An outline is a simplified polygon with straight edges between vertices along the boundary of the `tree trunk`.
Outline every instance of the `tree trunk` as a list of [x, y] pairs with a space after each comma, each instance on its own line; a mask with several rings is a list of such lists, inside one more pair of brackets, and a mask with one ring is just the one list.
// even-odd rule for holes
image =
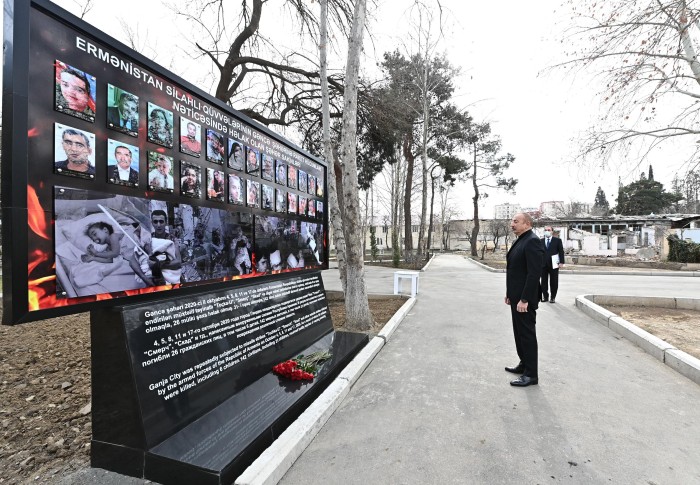
[[421, 157], [422, 165], [421, 175], [422, 173], [421, 210], [420, 225], [419, 229], [417, 253], [417, 261], [420, 261], [422, 255], [425, 251], [425, 233], [427, 209], [428, 173], [428, 157], [427, 153], [428, 135], [430, 120], [429, 103], [430, 97], [428, 94], [429, 89], [428, 84], [428, 67], [429, 63], [426, 49], [426, 58], [424, 59], [423, 80], [423, 117]]
[[431, 174], [431, 190], [430, 209], [429, 224], [428, 229], [426, 249], [427, 252], [430, 252], [431, 245], [431, 241], [433, 230], [433, 220], [434, 214], [433, 210], [434, 206], [435, 181]]
[[345, 74], [345, 84], [340, 151], [340, 156], [343, 166], [343, 198], [344, 214], [343, 227], [346, 241], [347, 257], [347, 282], [345, 303], [346, 313], [346, 328], [355, 331], [365, 331], [371, 328], [373, 321], [369, 308], [364, 276], [364, 270], [360, 226], [360, 218], [361, 212], [359, 200], [356, 152], [357, 144], [357, 98], [360, 55], [365, 22], [366, 0], [357, 0], [355, 4], [353, 24], [348, 44], [348, 53]]
[[319, 51], [320, 59], [320, 78], [322, 94], [322, 110], [323, 144], [324, 157], [328, 165], [327, 178], [329, 209], [329, 220], [333, 228], [334, 243], [343, 292], [346, 293], [346, 253], [342, 214], [341, 210], [342, 206], [339, 201], [336, 181], [337, 173], [335, 166], [335, 159], [331, 145], [330, 132], [329, 95], [327, 76], [327, 46], [328, 42], [327, 27], [327, 14], [328, 0], [320, 0], [321, 18]]
[[404, 136], [403, 149], [403, 155], [407, 162], [404, 192], [404, 234], [405, 232], [404, 248], [407, 253], [413, 250], [411, 215], [411, 200], [413, 179], [413, 175], [415, 158], [411, 150], [413, 143], [413, 133], [409, 133]]
[[473, 147], [474, 151], [474, 159], [472, 173], [472, 181], [474, 193], [473, 202], [473, 211], [474, 209], [473, 220], [474, 225], [472, 232], [470, 243], [471, 243], [471, 254], [474, 258], [478, 256], [477, 247], [477, 240], [480, 228], [479, 223], [478, 205], [479, 197], [479, 189], [477, 175], [477, 148], [475, 143]]

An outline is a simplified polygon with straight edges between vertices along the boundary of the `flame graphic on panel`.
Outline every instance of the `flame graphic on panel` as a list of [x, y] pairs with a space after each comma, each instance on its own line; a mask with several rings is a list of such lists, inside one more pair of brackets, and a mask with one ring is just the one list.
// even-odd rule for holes
[[27, 192], [28, 223], [32, 231], [44, 239], [48, 240], [52, 239], [47, 235], [47, 228], [46, 217], [43, 208], [42, 208], [35, 190], [31, 185], [27, 185]]

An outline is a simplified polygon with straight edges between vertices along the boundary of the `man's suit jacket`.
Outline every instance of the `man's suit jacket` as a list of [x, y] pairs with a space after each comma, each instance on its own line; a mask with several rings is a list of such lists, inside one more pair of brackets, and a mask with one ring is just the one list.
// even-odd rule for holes
[[515, 304], [520, 300], [527, 300], [530, 308], [537, 309], [539, 299], [539, 285], [543, 265], [544, 247], [540, 239], [534, 234], [532, 230], [528, 230], [518, 237], [507, 254], [506, 285], [506, 295], [510, 300], [511, 304]]
[[[113, 124], [116, 127], [121, 127], [121, 120], [119, 111], [118, 107], [107, 107], [107, 114], [108, 122]], [[138, 118], [133, 118], [131, 121], [131, 126], [129, 129], [130, 131], [137, 132], [138, 130]]]
[[542, 246], [545, 251], [545, 258], [544, 265], [548, 270], [559, 269], [558, 268], [553, 268], [551, 256], [559, 254], [559, 263], [564, 264], [564, 250], [562, 241], [560, 238], [552, 236], [550, 242], [549, 249], [546, 248], [546, 238], [542, 239]]
[[[113, 179], [118, 182], [120, 182], [118, 166], [114, 165], [109, 167], [108, 178]], [[138, 184], [139, 177], [139, 173], [130, 167], [129, 170], [129, 174], [128, 183]]]

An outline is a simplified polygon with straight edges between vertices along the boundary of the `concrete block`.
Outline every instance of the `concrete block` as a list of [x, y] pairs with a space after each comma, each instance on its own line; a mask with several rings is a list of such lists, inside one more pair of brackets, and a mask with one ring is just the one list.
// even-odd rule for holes
[[402, 306], [394, 315], [384, 326], [380, 332], [378, 333], [378, 337], [383, 337], [387, 342], [398, 326], [405, 317], [416, 302], [416, 297], [413, 298], [409, 298]]
[[273, 485], [278, 483], [296, 460], [310, 443], [349, 392], [351, 386], [347, 380], [336, 379], [307, 409], [304, 413], [275, 440], [235, 481], [235, 485]]
[[678, 372], [698, 384], [700, 384], [700, 360], [678, 349], [671, 349], [667, 351], [666, 350], [665, 363], [676, 370]]
[[579, 309], [602, 325], [608, 326], [608, 321], [611, 317], [615, 317], [617, 315], [592, 302], [589, 298], [591, 295], [581, 295], [576, 297], [576, 305]]
[[346, 381], [352, 386], [362, 374], [379, 352], [385, 344], [385, 340], [379, 337], [375, 337], [368, 342], [368, 343], [340, 373], [336, 380], [341, 379]]
[[676, 298], [676, 308], [681, 309], [689, 310], [700, 311], [700, 299], [696, 298]]
[[609, 328], [641, 348], [646, 352], [658, 360], [664, 363], [665, 351], [676, 348], [661, 339], [643, 330], [620, 317], [616, 316], [609, 319]]
[[631, 297], [628, 303], [625, 304], [636, 306], [637, 307], [642, 306], [646, 307], [669, 308], [676, 308], [676, 299], [673, 297], [651, 297], [637, 296], [635, 297]]

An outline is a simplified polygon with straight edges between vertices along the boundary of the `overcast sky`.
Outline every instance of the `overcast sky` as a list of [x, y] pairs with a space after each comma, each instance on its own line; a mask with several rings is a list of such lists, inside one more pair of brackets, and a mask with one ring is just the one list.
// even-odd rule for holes
[[[494, 203], [513, 202], [528, 207], [550, 200], [593, 202], [597, 187], [602, 186], [611, 205], [615, 203], [618, 177], [628, 184], [649, 166], [632, 171], [627, 167], [599, 172], [582, 172], [572, 165], [564, 163], [575, 151], [577, 134], [594, 122], [599, 107], [595, 86], [590, 79], [571, 79], [556, 71], [545, 75], [541, 71], [564, 59], [561, 40], [563, 12], [554, 12], [560, 2], [524, 2], [520, 0], [502, 0], [496, 4], [489, 2], [466, 2], [462, 0], [441, 0], [447, 11], [446, 34], [440, 48], [454, 65], [461, 67], [462, 73], [458, 81], [457, 104], [468, 108], [476, 119], [490, 122], [494, 132], [501, 136], [504, 150], [515, 155], [516, 161], [509, 173], [519, 180], [515, 196], [492, 191], [482, 205], [481, 217], [492, 217]], [[183, 58], [179, 50], [186, 37], [178, 34], [187, 24], [177, 22], [171, 12], [159, 1], [121, 0], [117, 11], [111, 2], [98, 1], [84, 19], [109, 34], [124, 42], [124, 28], [114, 14], [123, 11], [130, 27], [149, 50], [146, 54], [157, 62], [178, 72], [183, 67], [172, 60]], [[380, 1], [379, 10], [371, 12], [374, 43], [365, 42], [365, 70], [371, 70], [384, 51], [393, 49], [404, 41], [410, 28], [406, 10], [412, 1]], [[675, 170], [679, 164], [669, 163], [668, 151], [655, 153], [652, 158], [655, 176], [668, 190]], [[459, 185], [455, 192], [464, 217], [471, 217], [471, 189]], [[194, 71], [180, 75], [207, 91], [212, 91], [212, 79]], [[79, 14], [79, 0], [56, 0], [57, 4], [74, 13]], [[267, 30], [274, 17], [263, 14], [263, 29]], [[277, 36], [283, 36], [287, 28], [277, 28]], [[264, 9], [273, 10], [274, 1], [266, 4]], [[153, 19], [158, 19], [156, 32]]]

